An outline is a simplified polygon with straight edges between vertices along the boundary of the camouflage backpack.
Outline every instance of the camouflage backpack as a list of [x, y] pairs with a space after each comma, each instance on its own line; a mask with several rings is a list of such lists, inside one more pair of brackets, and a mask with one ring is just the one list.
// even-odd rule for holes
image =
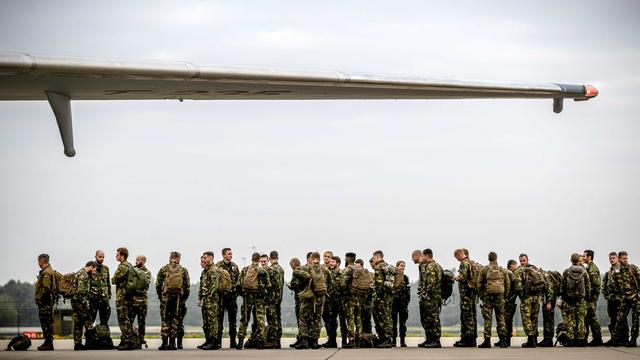
[[315, 265], [310, 267], [309, 271], [311, 276], [312, 286], [313, 293], [317, 296], [322, 296], [326, 295], [327, 291], [326, 280], [324, 272], [322, 266], [318, 265]]
[[562, 280], [562, 276], [559, 272], [555, 271], [546, 271], [547, 274], [553, 286], [553, 293], [555, 297], [560, 296], [561, 292]]
[[230, 273], [225, 269], [221, 267], [215, 266], [216, 271], [219, 275], [219, 285], [218, 292], [223, 294], [228, 292], [232, 290], [232, 282]]
[[[147, 293], [149, 286], [150, 279], [147, 276], [145, 271], [135, 266], [131, 265], [127, 280], [125, 289], [128, 295], [142, 295]], [[180, 283], [182, 281], [180, 275]]]
[[165, 275], [164, 284], [164, 291], [171, 294], [181, 294], [183, 290], [183, 284], [182, 267], [176, 263], [175, 266], [170, 265], [167, 267], [167, 271]]
[[68, 273], [64, 275], [57, 271], [54, 271], [54, 275], [57, 292], [57, 294], [61, 296], [65, 299], [71, 298], [75, 293], [75, 289], [73, 283], [76, 273]]
[[402, 270], [400, 268], [396, 267], [394, 273], [393, 290], [397, 291], [401, 290], [404, 285], [404, 274]]
[[486, 293], [492, 295], [497, 295], [504, 294], [505, 289], [504, 284], [504, 276], [503, 271], [501, 267], [491, 265], [488, 269], [487, 274]]
[[252, 265], [247, 268], [244, 277], [243, 286], [243, 290], [252, 292], [257, 291], [259, 286], [258, 277], [258, 270], [257, 266]]
[[366, 269], [362, 268], [354, 267], [353, 270], [353, 277], [351, 287], [354, 292], [359, 293], [367, 293], [371, 288], [372, 284], [372, 280]]
[[567, 275], [566, 288], [567, 296], [572, 299], [577, 300], [581, 300], [585, 298], [586, 294], [586, 289], [585, 278], [587, 275], [586, 271], [582, 267], [574, 265], [570, 267], [570, 269]]
[[467, 283], [468, 287], [475, 291], [477, 288], [477, 281], [481, 268], [482, 270], [482, 265], [470, 259], [468, 259], [470, 265], [469, 270], [469, 278], [467, 279]]
[[536, 267], [532, 265], [524, 267], [525, 279], [525, 286], [528, 291], [533, 294], [542, 293], [545, 285], [544, 275], [543, 275], [541, 270]]

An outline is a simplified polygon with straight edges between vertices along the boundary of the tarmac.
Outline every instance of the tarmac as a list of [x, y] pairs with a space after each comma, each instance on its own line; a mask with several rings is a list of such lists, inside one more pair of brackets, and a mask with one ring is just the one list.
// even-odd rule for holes
[[[491, 348], [493, 349], [453, 348], [452, 345], [456, 338], [442, 338], [443, 349], [423, 349], [416, 347], [423, 339], [417, 337], [407, 338], [407, 348], [380, 349], [339, 349], [295, 350], [287, 347], [294, 339], [282, 339], [282, 350], [242, 350], [228, 349], [227, 338], [223, 343], [223, 349], [215, 351], [200, 351], [195, 347], [204, 341], [202, 339], [185, 339], [185, 349], [176, 351], [158, 351], [159, 339], [148, 339], [149, 348], [135, 351], [104, 350], [100, 351], [73, 351], [73, 340], [54, 340], [55, 351], [47, 352], [39, 352], [35, 348], [43, 342], [36, 339], [29, 350], [21, 352], [9, 351], [0, 351], [0, 359], [90, 359], [94, 360], [111, 359], [192, 359], [218, 358], [223, 359], [239, 359], [284, 360], [288, 359], [305, 360], [349, 360], [360, 359], [373, 360], [396, 359], [431, 359], [435, 360], [458, 359], [501, 360], [506, 359], [597, 360], [640, 359], [640, 348], [610, 347], [586, 348], [566, 348], [562, 347], [527, 349], [519, 347], [526, 338], [513, 338], [512, 347], [507, 349]], [[5, 348], [9, 340], [0, 341], [0, 347]]]

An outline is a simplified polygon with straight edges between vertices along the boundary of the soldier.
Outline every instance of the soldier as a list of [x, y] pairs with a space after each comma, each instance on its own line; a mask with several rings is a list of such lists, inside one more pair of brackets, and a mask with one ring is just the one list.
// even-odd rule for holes
[[379, 341], [376, 347], [381, 348], [392, 348], [391, 338], [393, 326], [391, 316], [392, 310], [395, 269], [384, 261], [384, 254], [380, 249], [373, 253], [374, 284], [373, 299], [373, 305], [372, 309], [373, 315], [376, 325]]
[[626, 340], [624, 344], [618, 344], [617, 339], [615, 338], [628, 339], [628, 332], [629, 328], [626, 318], [621, 326], [622, 332], [617, 337], [617, 316], [624, 296], [620, 287], [617, 286], [614, 275], [620, 272], [618, 261], [618, 252], [611, 252], [609, 255], [609, 261], [611, 266], [608, 272], [604, 274], [602, 287], [603, 295], [607, 301], [607, 311], [610, 321], [608, 328], [612, 337], [603, 345], [608, 346], [626, 345]]
[[484, 321], [484, 342], [477, 347], [482, 348], [491, 348], [492, 317], [494, 312], [496, 319], [496, 329], [500, 339], [499, 344], [500, 348], [507, 348], [506, 336], [505, 311], [505, 297], [508, 297], [510, 290], [510, 279], [508, 274], [508, 270], [504, 269], [497, 264], [497, 254], [491, 251], [488, 255], [489, 264], [483, 267], [479, 273], [477, 283], [477, 291], [482, 301], [482, 314]]
[[265, 325], [264, 321], [265, 315], [265, 300], [270, 284], [269, 276], [266, 270], [259, 265], [260, 257], [260, 253], [253, 253], [251, 259], [252, 263], [241, 270], [237, 287], [243, 298], [243, 302], [241, 310], [241, 322], [238, 334], [238, 340], [236, 349], [241, 350], [244, 346], [244, 340], [252, 313], [256, 323], [256, 348], [261, 350], [265, 342]]
[[601, 275], [599, 270], [593, 260], [594, 254], [594, 250], [585, 250], [583, 254], [584, 263], [587, 265], [586, 269], [590, 279], [591, 287], [591, 291], [589, 296], [586, 300], [587, 312], [585, 322], [586, 335], [584, 339], [588, 338], [589, 329], [592, 333], [592, 341], [587, 345], [594, 347], [603, 345], [600, 322], [597, 316], [597, 303], [600, 293], [602, 285]]
[[119, 350], [132, 350], [136, 349], [133, 329], [129, 311], [130, 311], [132, 300], [131, 296], [127, 294], [126, 287], [127, 281], [129, 277], [132, 266], [127, 260], [129, 253], [127, 248], [121, 247], [116, 250], [116, 259], [119, 263], [118, 267], [112, 279], [112, 283], [116, 285], [116, 308], [119, 326], [121, 331], [121, 341], [117, 348]]
[[553, 339], [555, 331], [555, 315], [556, 299], [561, 296], [561, 291], [562, 275], [554, 271], [547, 271], [540, 269], [544, 277], [545, 283], [545, 288], [542, 300], [541, 309], [543, 316], [543, 340], [536, 345], [539, 347], [554, 347]]
[[328, 276], [326, 280], [327, 286], [327, 293], [324, 302], [322, 317], [325, 325], [328, 341], [321, 346], [325, 348], [337, 348], [337, 333], [339, 309], [341, 304], [340, 297], [340, 276], [339, 263], [333, 255], [332, 257], [326, 265], [328, 272]]
[[110, 301], [112, 293], [109, 269], [106, 265], [103, 264], [105, 256], [104, 251], [98, 249], [95, 254], [95, 261], [97, 265], [97, 270], [90, 276], [90, 286], [89, 301], [92, 321], [95, 321], [98, 316], [101, 325], [108, 325], [111, 312]]
[[181, 308], [188, 297], [190, 293], [190, 280], [188, 270], [180, 265], [181, 253], [174, 251], [170, 253], [169, 263], [161, 268], [157, 274], [156, 285], [156, 292], [160, 301], [160, 309], [162, 322], [161, 329], [161, 333], [162, 343], [158, 350], [178, 350], [176, 340], [179, 334], [179, 325], [181, 312]]
[[335, 262], [335, 271], [330, 274], [337, 289], [337, 294], [336, 298], [332, 299], [334, 302], [338, 302], [338, 308], [337, 306], [341, 338], [341, 345], [344, 347], [348, 343], [348, 339], [347, 332], [348, 334], [346, 318], [347, 298], [344, 292], [342, 285], [342, 281], [341, 258], [338, 256], [332, 256], [332, 263]]
[[[625, 346], [630, 347], [636, 347], [637, 343], [640, 309], [640, 270], [637, 266], [628, 263], [628, 255], [626, 251], [620, 251], [618, 254], [619, 268], [619, 272], [614, 272], [613, 276], [617, 285], [621, 290], [623, 296], [616, 322], [617, 326], [616, 333], [616, 340], [620, 345], [626, 342]], [[624, 333], [623, 329], [626, 321], [630, 311], [632, 319], [632, 325], [628, 342], [620, 336]]]
[[562, 301], [563, 317], [567, 330], [567, 338], [568, 336], [567, 346], [571, 347], [576, 346], [582, 347], [587, 345], [585, 337], [585, 333], [586, 299], [589, 298], [590, 288], [589, 276], [587, 272], [583, 267], [579, 265], [580, 255], [575, 253], [571, 255], [572, 266], [563, 271], [562, 294]]
[[515, 290], [520, 299], [520, 309], [523, 327], [525, 333], [528, 337], [527, 341], [521, 346], [527, 348], [535, 348], [537, 345], [537, 338], [538, 316], [541, 305], [541, 296], [546, 290], [546, 284], [543, 273], [536, 267], [530, 264], [527, 254], [520, 254], [519, 258], [520, 262], [520, 267], [518, 267], [514, 273]]
[[281, 348], [282, 327], [281, 312], [281, 306], [283, 294], [284, 280], [284, 270], [279, 264], [279, 255], [277, 251], [271, 251], [269, 255], [269, 260], [270, 264], [267, 268], [271, 285], [267, 298], [266, 316], [268, 325], [267, 330], [267, 343], [263, 348], [277, 349]]
[[[373, 294], [373, 288], [370, 288], [366, 293], [364, 300], [361, 306], [362, 333], [370, 334], [373, 332], [372, 327], [372, 316]], [[356, 261], [356, 266], [363, 268], [366, 273], [370, 278], [371, 283], [373, 283], [374, 274], [364, 267], [364, 262], [361, 258]], [[369, 261], [370, 266], [373, 270], [373, 260], [372, 257]]]
[[324, 298], [327, 292], [326, 280], [329, 275], [327, 269], [320, 264], [320, 254], [317, 252], [313, 252], [310, 257], [312, 263], [308, 266], [304, 266], [294, 271], [295, 275], [303, 280], [302, 282], [308, 284], [308, 287], [311, 291], [309, 297], [302, 297], [300, 300], [300, 311], [299, 332], [301, 339], [300, 343], [294, 349], [318, 349], [321, 347], [318, 343], [318, 339], [320, 335], [323, 304]]
[[[506, 336], [506, 341], [507, 347], [511, 346], [511, 338], [513, 334], [513, 319], [515, 315], [517, 308], [517, 293], [515, 290], [515, 286], [514, 273], [517, 268], [518, 264], [515, 260], [511, 259], [507, 262], [508, 277], [509, 276], [511, 287], [510, 291], [508, 295], [505, 299], [505, 314]], [[500, 346], [499, 341], [493, 345], [496, 346]]]
[[35, 301], [38, 308], [38, 313], [41, 325], [44, 341], [44, 343], [38, 347], [38, 351], [49, 351], [54, 350], [53, 343], [53, 307], [57, 300], [56, 291], [56, 281], [55, 274], [49, 263], [49, 254], [40, 254], [38, 257], [38, 264], [40, 269], [35, 287]]
[[476, 347], [477, 330], [476, 295], [476, 286], [474, 266], [464, 249], [455, 249], [454, 256], [460, 263], [459, 269], [456, 278], [458, 285], [460, 297], [460, 310], [461, 332], [461, 340], [453, 344], [456, 347]]
[[220, 275], [215, 269], [213, 252], [208, 251], [203, 253], [201, 260], [201, 265], [203, 268], [200, 280], [200, 285], [198, 295], [198, 305], [201, 306], [203, 319], [203, 328], [206, 340], [199, 348], [203, 350], [216, 350], [220, 348], [219, 327], [220, 298], [218, 291], [220, 283]]
[[[132, 295], [131, 319], [132, 325], [135, 321], [136, 317], [138, 322], [138, 334], [139, 340], [137, 343], [140, 350], [143, 344], [148, 348], [145, 340], [146, 326], [146, 319], [148, 308], [148, 285], [144, 292], [138, 292]], [[145, 274], [147, 279], [147, 283], [150, 284], [152, 273], [145, 267], [146, 261], [146, 257], [142, 255], [136, 256], [136, 267], [143, 271]]]
[[398, 261], [396, 264], [396, 272], [402, 273], [403, 280], [402, 287], [394, 289], [392, 308], [392, 344], [395, 348], [398, 345], [396, 340], [399, 334], [400, 340], [400, 347], [406, 347], [406, 343], [405, 341], [407, 328], [406, 324], [408, 317], [408, 309], [411, 293], [411, 289], [408, 277], [404, 272], [406, 266], [404, 261]]
[[[300, 301], [298, 293], [303, 290], [304, 285], [302, 284], [302, 280], [295, 276], [295, 270], [300, 268], [301, 264], [299, 258], [292, 258], [289, 263], [292, 271], [294, 274], [289, 284], [287, 285], [289, 289], [293, 291], [294, 295], [294, 309], [296, 320], [296, 325], [299, 330], [299, 315]], [[298, 332], [296, 337], [296, 341], [289, 346], [294, 347], [298, 345], [301, 340]]]
[[441, 336], [440, 313], [442, 302], [442, 297], [441, 293], [443, 270], [441, 266], [433, 259], [433, 253], [431, 249], [425, 249], [422, 253], [423, 262], [421, 266], [422, 269], [421, 274], [422, 278], [419, 287], [419, 302], [421, 309], [421, 321], [422, 325], [425, 330], [426, 340], [417, 346], [424, 348], [441, 348], [440, 338]]
[[341, 277], [341, 286], [345, 299], [345, 315], [347, 327], [347, 331], [348, 343], [342, 346], [346, 349], [359, 347], [358, 342], [360, 338], [362, 329], [361, 310], [361, 304], [364, 300], [365, 295], [358, 287], [355, 278], [356, 273], [364, 273], [361, 268], [357, 269], [355, 264], [356, 254], [352, 252], [345, 253], [345, 268], [342, 272]]
[[230, 274], [231, 280], [231, 290], [221, 295], [221, 310], [219, 313], [219, 330], [218, 339], [222, 339], [224, 314], [227, 313], [228, 324], [229, 328], [228, 330], [230, 341], [230, 348], [236, 348], [236, 323], [238, 307], [237, 302], [238, 293], [237, 293], [236, 288], [240, 271], [237, 265], [232, 260], [233, 254], [231, 248], [224, 248], [222, 251], [223, 260], [217, 263], [217, 266], [225, 270]]
[[420, 295], [425, 293], [424, 285], [426, 270], [426, 263], [423, 254], [422, 250], [414, 250], [411, 255], [413, 263], [418, 265], [418, 273], [419, 277], [417, 287], [418, 285], [417, 293], [418, 291], [419, 313], [422, 327], [425, 333], [425, 341], [419, 344], [419, 347], [423, 347], [429, 341], [427, 338], [427, 334], [428, 330], [426, 321], [426, 312], [425, 314], [426, 306], [426, 297]]
[[96, 269], [96, 263], [93, 261], [88, 261], [85, 266], [75, 273], [72, 286], [74, 290], [71, 300], [72, 314], [73, 322], [74, 350], [84, 350], [85, 348], [82, 343], [83, 330], [85, 330], [85, 337], [90, 338], [94, 332], [93, 322], [89, 308], [89, 299], [90, 275], [94, 273]]
[[323, 254], [323, 266], [327, 268], [329, 267], [329, 263], [330, 263], [333, 256], [333, 252], [331, 251], [325, 251]]

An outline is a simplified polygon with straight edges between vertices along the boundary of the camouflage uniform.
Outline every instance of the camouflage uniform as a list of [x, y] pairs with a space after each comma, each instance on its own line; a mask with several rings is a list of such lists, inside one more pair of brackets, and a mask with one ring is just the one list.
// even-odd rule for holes
[[465, 338], [474, 341], [477, 337], [477, 322], [476, 299], [476, 291], [471, 287], [470, 282], [472, 275], [472, 265], [470, 259], [466, 258], [461, 261], [458, 272], [458, 283], [460, 298], [460, 309], [461, 335], [463, 339]]
[[237, 334], [236, 331], [236, 325], [238, 308], [237, 301], [238, 293], [236, 287], [238, 283], [238, 279], [240, 272], [238, 266], [233, 262], [227, 262], [223, 260], [215, 264], [220, 268], [225, 269], [230, 274], [231, 280], [231, 290], [221, 295], [220, 300], [221, 302], [219, 314], [219, 328], [218, 339], [221, 339], [224, 328], [224, 314], [227, 313], [228, 323], [229, 329], [227, 330], [233, 346]]
[[[556, 298], [560, 296], [560, 289], [561, 285], [556, 289], [555, 283], [552, 274], [548, 271], [541, 270], [543, 274], [546, 283], [544, 295], [541, 301], [541, 309], [543, 317], [543, 333], [544, 339], [549, 339], [551, 342], [555, 333], [555, 316]], [[551, 303], [551, 309], [547, 311], [546, 305]]]
[[[243, 301], [241, 309], [241, 319], [238, 334], [238, 338], [243, 338], [246, 336], [250, 318], [253, 315], [256, 325], [256, 334], [255, 338], [259, 341], [265, 343], [265, 300], [269, 287], [271, 286], [269, 276], [266, 270], [261, 267], [258, 263], [253, 263], [241, 270], [239, 277], [239, 285], [242, 290]], [[243, 288], [245, 274], [250, 267], [257, 267], [258, 276], [258, 291], [249, 291]]]
[[511, 285], [511, 290], [505, 300], [505, 321], [507, 337], [507, 341], [510, 345], [510, 339], [513, 334], [513, 319], [515, 315], [517, 308], [517, 302], [516, 304], [517, 297], [517, 293], [514, 288], [515, 288], [515, 280], [513, 272], [507, 269], [509, 278]]
[[392, 332], [392, 318], [391, 318], [393, 298], [393, 291], [395, 268], [382, 261], [374, 266], [374, 277], [373, 306], [372, 311], [376, 327], [376, 331], [381, 342], [391, 340]]
[[305, 286], [300, 278], [293, 274], [289, 287], [294, 293], [294, 303], [295, 309], [294, 309], [296, 320], [296, 324], [299, 330], [299, 321], [300, 313], [299, 315], [300, 301], [298, 293], [303, 290]]
[[358, 345], [357, 344], [358, 339], [360, 339], [362, 332], [361, 304], [365, 301], [365, 295], [359, 293], [352, 289], [353, 273], [356, 265], [352, 264], [346, 267], [342, 272], [341, 277], [341, 286], [345, 295], [345, 306], [344, 310], [347, 328], [347, 335], [350, 344]]
[[[138, 344], [146, 344], [146, 341], [144, 340], [146, 332], [146, 318], [148, 310], [148, 285], [143, 293], [137, 293], [132, 296], [131, 309], [131, 318], [132, 326], [136, 319], [138, 323], [137, 332], [139, 340]], [[150, 271], [144, 266], [143, 266], [138, 269], [143, 270], [147, 278], [149, 284], [150, 283], [152, 275]]]
[[56, 287], [54, 271], [48, 263], [45, 268], [39, 271], [38, 278], [35, 285], [35, 301], [38, 308], [38, 313], [42, 329], [44, 339], [49, 342], [53, 340], [53, 307], [56, 302]]
[[123, 260], [119, 265], [112, 279], [112, 283], [116, 285], [116, 308], [118, 321], [121, 332], [121, 341], [127, 343], [135, 343], [135, 338], [132, 326], [132, 322], [130, 316], [130, 311], [132, 299], [126, 292], [126, 285], [132, 266], [127, 260]]
[[403, 280], [404, 280], [402, 288], [396, 290], [394, 294], [392, 306], [392, 336], [394, 340], [399, 335], [401, 339], [406, 337], [406, 330], [407, 332], [406, 322], [408, 319], [408, 307], [410, 302], [411, 288], [407, 275], [403, 275]]
[[[160, 300], [161, 326], [161, 336], [164, 338], [176, 338], [180, 336], [180, 318], [184, 316], [183, 307], [190, 294], [190, 280], [188, 270], [172, 260], [170, 263], [162, 267], [157, 274], [156, 283], [156, 292]], [[175, 267], [179, 267], [182, 275], [182, 286], [181, 293], [170, 293], [165, 290], [165, 279], [171, 272], [176, 271]]]
[[[477, 283], [477, 291], [482, 301], [481, 310], [484, 322], [484, 329], [483, 334], [485, 338], [490, 338], [492, 333], [492, 317], [494, 312], [496, 319], [496, 326], [497, 332], [500, 338], [507, 338], [507, 333], [505, 319], [505, 298], [509, 296], [510, 288], [511, 285], [508, 270], [501, 268], [496, 261], [491, 261], [489, 265], [484, 266], [479, 273]], [[494, 268], [498, 268], [502, 273], [504, 293], [500, 294], [490, 294], [487, 292], [488, 280], [488, 271]]]
[[[372, 317], [373, 293], [373, 290], [369, 290], [364, 296], [361, 303], [361, 315], [362, 329], [362, 333], [372, 333], [372, 325], [371, 321]], [[367, 274], [373, 279], [374, 274], [366, 270]]]
[[601, 339], [601, 326], [597, 314], [597, 303], [602, 286], [601, 275], [599, 270], [595, 263], [591, 262], [586, 268], [590, 280], [591, 288], [590, 296], [586, 300], [587, 313], [586, 314], [585, 323], [586, 335], [587, 338], [590, 330], [594, 339]]
[[525, 334], [530, 337], [538, 335], [538, 317], [541, 304], [541, 296], [544, 291], [539, 292], [529, 290], [525, 272], [527, 267], [533, 266], [531, 265], [517, 267], [519, 268], [514, 273], [515, 290], [520, 299], [520, 311], [522, 320], [522, 324]]
[[220, 282], [220, 276], [214, 267], [216, 265], [211, 265], [202, 270], [198, 294], [198, 299], [201, 303], [201, 307], [203, 322], [203, 331], [207, 340], [212, 341], [215, 337], [219, 342], [219, 329], [220, 325], [219, 321], [220, 305], [220, 297], [218, 293]]
[[443, 268], [434, 260], [420, 263], [420, 276], [418, 288], [419, 303], [421, 319], [421, 324], [425, 332], [425, 336], [427, 340], [439, 341], [441, 334], [440, 314], [442, 303], [441, 291]]
[[266, 305], [266, 317], [268, 325], [266, 329], [266, 338], [268, 342], [279, 343], [282, 335], [281, 305], [283, 296], [284, 280], [284, 270], [276, 261], [267, 268], [271, 285], [269, 288]]
[[[585, 299], [589, 297], [591, 285], [590, 285], [589, 276], [584, 268], [575, 265], [563, 271], [562, 296], [563, 301], [562, 306], [563, 319], [567, 329], [567, 336], [569, 340], [574, 340], [581, 341], [585, 340], [585, 318], [587, 310], [587, 304]], [[582, 270], [584, 278], [585, 294], [582, 298], [576, 299], [569, 297], [568, 292], [568, 278], [573, 268], [578, 268]]]
[[73, 326], [74, 344], [82, 344], [83, 328], [88, 332], [93, 330], [93, 319], [90, 318], [89, 303], [88, 299], [89, 291], [89, 276], [84, 267], [74, 274], [73, 283], [74, 292], [71, 299]]
[[[617, 318], [624, 296], [621, 286], [619, 287], [615, 279], [615, 274], [620, 271], [619, 265], [617, 264], [611, 266], [608, 272], [604, 274], [602, 285], [602, 290], [604, 298], [607, 300], [607, 313], [610, 319], [609, 327], [608, 325], [612, 340], [618, 338]], [[629, 327], [626, 318], [620, 328], [619, 338], [624, 339], [628, 338]]]
[[[630, 311], [632, 315], [632, 325], [630, 333], [630, 337], [634, 339], [638, 338], [640, 307], [640, 270], [637, 266], [630, 264], [626, 266], [619, 264], [619, 271], [613, 274], [617, 286], [621, 289], [623, 296], [616, 321], [617, 325], [616, 334], [622, 334]], [[620, 340], [620, 336], [616, 337]]]
[[98, 265], [95, 273], [91, 274], [90, 279], [89, 299], [91, 319], [95, 321], [99, 312], [99, 320], [101, 325], [108, 325], [111, 312], [110, 301], [112, 293], [109, 269], [106, 265]]
[[340, 288], [340, 278], [341, 274], [339, 269], [328, 269], [327, 288], [327, 294], [325, 298], [322, 316], [329, 341], [337, 339], [338, 318], [341, 303]]
[[[324, 299], [324, 295], [320, 296], [317, 295], [310, 299], [300, 299], [300, 306], [299, 335], [303, 338], [305, 337], [316, 340], [320, 337], [323, 305]], [[328, 270], [320, 264], [314, 264], [310, 265], [305, 265], [295, 270], [293, 274], [301, 279], [303, 283], [309, 284], [311, 281], [311, 271], [323, 271], [325, 274], [325, 280], [329, 275]]]

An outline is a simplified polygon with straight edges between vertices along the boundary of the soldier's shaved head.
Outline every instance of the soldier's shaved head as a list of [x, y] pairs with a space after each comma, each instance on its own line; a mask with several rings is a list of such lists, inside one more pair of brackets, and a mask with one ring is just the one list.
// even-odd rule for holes
[[95, 260], [98, 266], [102, 265], [104, 261], [105, 255], [105, 254], [103, 250], [97, 250], [95, 253]]

